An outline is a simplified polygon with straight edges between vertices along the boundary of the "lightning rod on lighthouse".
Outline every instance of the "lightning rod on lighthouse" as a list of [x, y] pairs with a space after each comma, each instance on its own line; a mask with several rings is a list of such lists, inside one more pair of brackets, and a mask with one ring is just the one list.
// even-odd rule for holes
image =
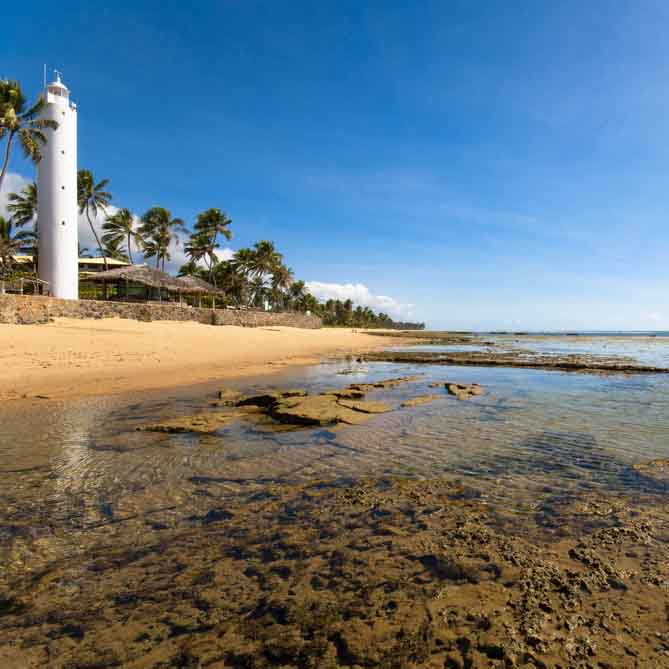
[[78, 240], [77, 173], [77, 108], [69, 99], [69, 91], [61, 80], [60, 73], [56, 71], [56, 79], [45, 87], [44, 93], [45, 105], [41, 118], [53, 120], [58, 123], [57, 129], [44, 129], [48, 140], [43, 147], [38, 169], [38, 271], [40, 279], [48, 282], [51, 295], [59, 298], [78, 299]]

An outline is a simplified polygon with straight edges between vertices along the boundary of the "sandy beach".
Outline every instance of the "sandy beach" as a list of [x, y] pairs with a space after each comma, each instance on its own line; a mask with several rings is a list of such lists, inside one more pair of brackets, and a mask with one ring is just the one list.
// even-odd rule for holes
[[66, 398], [184, 385], [215, 379], [270, 373], [287, 365], [313, 363], [325, 356], [342, 355], [380, 348], [388, 344], [376, 337], [356, 330], [338, 328], [311, 330], [283, 327], [246, 328], [229, 326], [215, 327], [189, 322], [141, 322], [117, 319], [91, 320], [58, 319], [47, 325], [2, 325], [0, 331], [0, 400], [37, 397]]

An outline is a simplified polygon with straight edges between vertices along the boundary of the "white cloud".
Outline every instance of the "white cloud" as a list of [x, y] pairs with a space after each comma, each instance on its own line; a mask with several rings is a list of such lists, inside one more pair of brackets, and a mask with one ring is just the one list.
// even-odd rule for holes
[[307, 281], [306, 286], [310, 293], [320, 301], [331, 299], [337, 299], [343, 301], [350, 299], [355, 305], [366, 306], [378, 311], [384, 312], [395, 318], [410, 318], [414, 305], [401, 303], [392, 297], [373, 294], [366, 285], [359, 283], [329, 283], [314, 281]]

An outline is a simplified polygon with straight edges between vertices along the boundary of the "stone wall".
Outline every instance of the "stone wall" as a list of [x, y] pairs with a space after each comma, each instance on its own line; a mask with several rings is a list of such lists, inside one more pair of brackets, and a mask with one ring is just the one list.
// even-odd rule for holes
[[0, 296], [0, 323], [15, 324], [28, 324], [45, 323], [56, 317], [64, 317], [84, 319], [110, 318], [115, 317], [144, 321], [168, 320], [173, 321], [193, 321], [214, 325], [233, 325], [250, 327], [267, 326], [287, 326], [312, 329], [322, 327], [321, 318], [312, 315], [290, 312], [277, 313], [252, 310], [216, 309], [195, 308], [166, 303], [129, 303], [87, 300], [65, 300], [49, 297], [6, 294]]

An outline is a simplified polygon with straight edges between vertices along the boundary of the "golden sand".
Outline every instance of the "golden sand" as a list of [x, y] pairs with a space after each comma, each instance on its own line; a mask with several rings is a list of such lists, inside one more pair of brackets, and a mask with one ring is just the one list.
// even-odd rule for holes
[[233, 326], [218, 327], [188, 322], [161, 321], [148, 323], [117, 319], [88, 320], [56, 319], [53, 323], [42, 325], [1, 325], [0, 330], [0, 400], [36, 397], [65, 398], [185, 385], [216, 379], [264, 374], [279, 370], [287, 365], [313, 363], [325, 356], [349, 354], [381, 347], [384, 341], [360, 331], [338, 328], [311, 330], [283, 327], [246, 328]]

